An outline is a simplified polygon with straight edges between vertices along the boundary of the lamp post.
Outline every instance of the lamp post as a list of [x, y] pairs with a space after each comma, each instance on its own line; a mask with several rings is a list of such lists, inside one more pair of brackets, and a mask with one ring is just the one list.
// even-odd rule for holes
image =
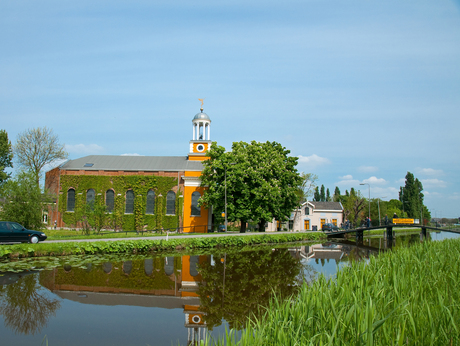
[[379, 220], [379, 227], [381, 224], [381, 218], [380, 211], [379, 202], [380, 198], [386, 198], [386, 196], [382, 196], [384, 197], [379, 197], [378, 200], [378, 206]]
[[[227, 186], [226, 182], [227, 168], [227, 164], [224, 169], [225, 171], [224, 177], [225, 191], [225, 232], [227, 232]], [[235, 163], [229, 163], [229, 165], [235, 165]]]
[[360, 183], [360, 185], [368, 185], [369, 197], [368, 202], [369, 200], [369, 221], [370, 219], [370, 184], [366, 183]]

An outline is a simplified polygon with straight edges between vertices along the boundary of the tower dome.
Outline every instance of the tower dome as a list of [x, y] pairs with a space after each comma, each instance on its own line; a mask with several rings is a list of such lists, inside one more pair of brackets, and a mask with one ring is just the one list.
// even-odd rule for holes
[[194, 117], [192, 121], [195, 122], [197, 120], [206, 120], [210, 122], [211, 122], [210, 118], [209, 117], [206, 113], [203, 112], [203, 109], [201, 109], [201, 112], [197, 113]]

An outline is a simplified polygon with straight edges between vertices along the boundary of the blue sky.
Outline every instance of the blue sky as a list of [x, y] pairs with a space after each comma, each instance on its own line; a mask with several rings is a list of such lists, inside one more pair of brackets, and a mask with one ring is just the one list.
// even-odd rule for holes
[[14, 144], [18, 133], [30, 128], [46, 126], [52, 128], [66, 146], [71, 159], [91, 154], [186, 155], [192, 134], [192, 118], [200, 109], [198, 98], [205, 98], [204, 109], [212, 121], [211, 138], [230, 150], [233, 141], [278, 141], [299, 157], [298, 170], [318, 174], [319, 181], [332, 191], [338, 185], [342, 192], [353, 187], [368, 196], [367, 182], [371, 187], [371, 198], [395, 199], [408, 170], [423, 182], [426, 204], [435, 217], [460, 217], [459, 111], [460, 107], [460, 3], [452, 0], [382, 1], [357, 0], [213, 1], [15, 1], [3, 0], [0, 4], [0, 128], [5, 129]]

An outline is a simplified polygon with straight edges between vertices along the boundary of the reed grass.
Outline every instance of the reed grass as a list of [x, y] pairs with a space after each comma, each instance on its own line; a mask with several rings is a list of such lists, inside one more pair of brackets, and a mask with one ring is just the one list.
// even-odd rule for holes
[[243, 332], [240, 340], [236, 341], [232, 331], [218, 341], [208, 340], [207, 345], [383, 345], [460, 345], [460, 239], [451, 239], [440, 242], [426, 242], [407, 248], [403, 248], [371, 258], [368, 263], [355, 262], [339, 271], [335, 278], [329, 279], [321, 276], [309, 286], [303, 285], [299, 294], [286, 302], [274, 298], [261, 319], [253, 319]]

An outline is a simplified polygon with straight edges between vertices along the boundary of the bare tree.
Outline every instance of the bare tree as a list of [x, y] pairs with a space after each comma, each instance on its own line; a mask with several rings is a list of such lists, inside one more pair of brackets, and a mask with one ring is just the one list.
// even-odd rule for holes
[[15, 157], [19, 166], [31, 171], [35, 174], [37, 182], [39, 182], [41, 170], [46, 165], [60, 159], [66, 159], [68, 155], [64, 148], [64, 144], [59, 143], [58, 136], [53, 134], [52, 129], [45, 128], [39, 128], [29, 129], [18, 135], [16, 144], [14, 148]]

